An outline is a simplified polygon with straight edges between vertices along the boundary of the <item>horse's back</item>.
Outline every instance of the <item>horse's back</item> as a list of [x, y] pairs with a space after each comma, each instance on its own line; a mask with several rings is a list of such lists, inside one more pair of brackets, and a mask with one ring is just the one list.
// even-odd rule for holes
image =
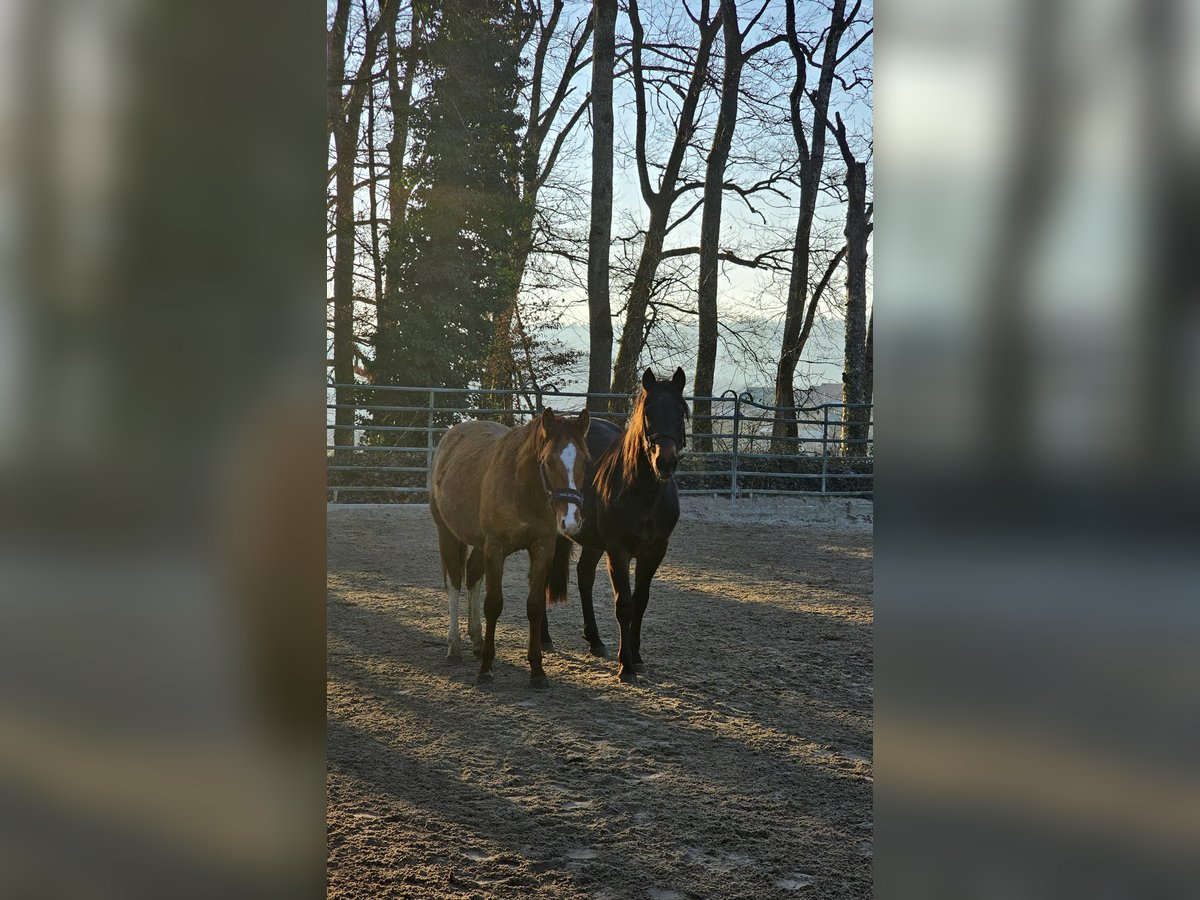
[[442, 438], [434, 454], [430, 503], [433, 515], [462, 541], [480, 547], [483, 541], [479, 523], [479, 511], [483, 480], [494, 454], [495, 446], [511, 429], [499, 423], [480, 420], [473, 420], [454, 425]]
[[586, 437], [589, 454], [594, 465], [600, 458], [620, 437], [623, 432], [621, 428], [609, 422], [592, 417]]
[[440, 468], [459, 465], [461, 460], [477, 458], [485, 452], [511, 429], [499, 423], [483, 420], [471, 420], [453, 425], [441, 439], [434, 454], [434, 471], [436, 484], [436, 475]]

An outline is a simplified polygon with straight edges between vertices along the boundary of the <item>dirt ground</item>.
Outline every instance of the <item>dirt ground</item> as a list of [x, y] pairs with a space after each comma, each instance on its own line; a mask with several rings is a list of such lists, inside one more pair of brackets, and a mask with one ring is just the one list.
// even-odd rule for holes
[[328, 703], [328, 896], [335, 898], [592, 898], [596, 900], [771, 897], [862, 898], [872, 895], [872, 621], [870, 516], [812, 517], [783, 524], [776, 514], [755, 525], [715, 511], [724, 501], [687, 506], [652, 591], [643, 629], [644, 672], [639, 687], [623, 686], [616, 679], [617, 628], [603, 567], [596, 583], [597, 619], [611, 658], [589, 655], [572, 570], [570, 603], [549, 612], [556, 652], [544, 658], [551, 690], [531, 691], [525, 654], [525, 554], [510, 556], [505, 575], [505, 606], [497, 630], [494, 686], [473, 687], [476, 664], [462, 627], [467, 663], [446, 662], [447, 612], [432, 521], [424, 507], [331, 507], [329, 516]]

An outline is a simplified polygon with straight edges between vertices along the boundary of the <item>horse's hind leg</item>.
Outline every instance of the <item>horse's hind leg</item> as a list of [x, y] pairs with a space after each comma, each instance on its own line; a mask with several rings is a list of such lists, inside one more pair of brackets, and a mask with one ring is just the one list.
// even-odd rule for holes
[[475, 657], [481, 656], [483, 645], [483, 633], [482, 629], [483, 605], [481, 590], [484, 574], [484, 550], [480, 547], [474, 547], [471, 551], [467, 560], [466, 575], [468, 618], [468, 634], [472, 644]]
[[607, 650], [598, 633], [593, 604], [593, 588], [596, 576], [596, 570], [603, 551], [584, 547], [577, 565], [577, 576], [584, 622], [584, 637], [589, 642], [591, 654], [602, 657], [606, 656]]
[[444, 524], [435, 508], [434, 515], [438, 530], [439, 550], [443, 568], [444, 580], [448, 598], [449, 616], [447, 659], [461, 661], [462, 657], [459, 627], [459, 601], [463, 585], [467, 546], [458, 539]]

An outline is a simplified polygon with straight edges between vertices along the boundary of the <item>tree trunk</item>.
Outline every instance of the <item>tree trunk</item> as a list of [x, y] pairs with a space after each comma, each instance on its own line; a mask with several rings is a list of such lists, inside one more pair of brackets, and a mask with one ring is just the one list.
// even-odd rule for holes
[[[797, 220], [783, 336], [775, 386], [773, 434], [776, 438], [796, 438], [794, 374], [816, 312], [817, 292], [809, 300], [810, 249], [809, 245], [823, 170], [826, 121], [841, 39], [846, 29], [845, 0], [834, 0], [816, 91], [810, 95], [806, 93], [807, 56], [796, 32], [795, 1], [788, 0], [786, 13], [788, 40], [795, 61], [796, 79], [789, 100], [791, 124], [800, 159], [800, 207]], [[801, 104], [807, 95], [813, 108], [811, 145], [804, 135]], [[795, 444], [778, 439], [775, 443], [775, 452], [795, 452]]]
[[[710, 398], [713, 392], [717, 349], [718, 285], [718, 263], [725, 171], [737, 120], [739, 87], [744, 59], [735, 0], [722, 0], [721, 9], [724, 40], [724, 63], [719, 113], [706, 166], [699, 251], [698, 320], [699, 329], [697, 361], [694, 382], [693, 430], [698, 436], [712, 433]], [[706, 436], [696, 438], [695, 449], [701, 452], [711, 451], [712, 440]]]
[[[335, 190], [335, 252], [333, 286], [334, 331], [332, 352], [334, 382], [340, 385], [353, 384], [353, 310], [352, 287], [353, 225], [352, 199], [353, 191], [353, 163], [346, 164], [344, 108], [342, 86], [345, 79], [345, 48], [350, 6], [349, 0], [339, 0], [333, 23], [328, 35], [327, 58], [327, 129], [334, 142], [336, 157]], [[335, 414], [334, 446], [340, 447], [354, 445], [353, 408], [337, 408]], [[335, 392], [338, 407], [347, 406], [354, 401], [346, 388], [340, 386]]]
[[[588, 392], [604, 392], [608, 390], [612, 358], [613, 333], [610, 296], [610, 256], [613, 192], [613, 74], [615, 59], [615, 23], [617, 12], [617, 0], [594, 0], [594, 18], [592, 80], [592, 126], [593, 132], [591, 197], [588, 266], [589, 350]], [[588, 405], [594, 411], [605, 406], [589, 399]]]
[[[523, 218], [514, 230], [514, 243], [507, 269], [512, 275], [512, 286], [505, 310], [498, 318], [486, 375], [493, 387], [515, 388], [536, 384], [538, 375], [527, 343], [520, 308], [522, 282], [532, 249], [537, 200], [540, 189], [553, 172], [562, 142], [586, 109], [589, 100], [585, 100], [568, 119], [543, 159], [543, 149], [568, 93], [571, 79], [579, 65], [579, 58], [593, 29], [592, 20], [586, 20], [568, 55], [558, 82], [553, 88], [543, 109], [543, 85], [546, 60], [565, 5], [564, 0], [554, 0], [547, 19], [539, 18], [540, 30], [533, 54], [530, 107], [525, 132], [519, 147], [520, 186]], [[508, 410], [517, 409], [517, 395], [495, 395], [493, 405]], [[509, 412], [503, 420], [512, 425], [516, 420]]]
[[868, 402], [874, 403], [873, 387], [873, 307], [868, 322], [864, 363], [864, 392]]
[[632, 63], [636, 117], [636, 160], [642, 197], [651, 212], [640, 259], [630, 291], [620, 344], [613, 372], [612, 392], [623, 394], [632, 393], [637, 383], [638, 360], [645, 342], [646, 316], [662, 254], [672, 206], [679, 193], [678, 181], [683, 158], [694, 131], [696, 111], [703, 88], [713, 41], [720, 26], [720, 15], [708, 19], [709, 2], [703, 0], [699, 18], [700, 35], [696, 56], [681, 106], [671, 150], [665, 163], [658, 190], [651, 186], [646, 145], [647, 115], [642, 51], [644, 44], [644, 35], [636, 0], [629, 0], [629, 15], [633, 34]]
[[[536, 376], [530, 361], [522, 359], [521, 348], [517, 347], [518, 341], [520, 287], [528, 261], [530, 247], [527, 243], [515, 249], [511, 265], [514, 277], [514, 287], [505, 308], [497, 318], [491, 349], [484, 365], [483, 386], [489, 390], [512, 389], [519, 387], [518, 371], [524, 363], [529, 372], [531, 382]], [[516, 394], [493, 393], [490, 397], [483, 398], [488, 406], [507, 411], [501, 415], [501, 421], [510, 427], [516, 424], [513, 412], [517, 406]], [[518, 234], [527, 234], [532, 227], [531, 223], [527, 228], [520, 230]]]
[[[334, 333], [333, 342], [334, 380], [339, 385], [345, 386], [354, 384], [353, 273], [355, 225], [353, 211], [355, 142], [352, 135], [348, 140], [342, 129], [340, 138], [335, 140], [338, 158], [336, 176], [335, 251], [333, 280], [334, 300]], [[353, 409], [338, 408], [335, 413], [335, 446], [351, 446], [354, 441], [353, 424]], [[337, 391], [337, 404], [341, 407], [353, 402], [352, 392], [340, 386]]]
[[844, 456], [865, 456], [866, 450], [870, 409], [859, 405], [869, 403], [866, 372], [867, 327], [866, 298], [867, 242], [870, 231], [866, 199], [866, 164], [852, 160], [847, 167], [846, 183], [848, 195], [845, 234], [847, 241], [845, 344], [843, 380], [843, 403], [848, 405], [843, 411], [842, 439]]
[[[375, 91], [371, 87], [366, 94], [366, 110], [367, 116], [366, 133], [368, 204], [370, 224], [372, 267], [375, 292], [374, 299], [376, 311], [383, 303], [383, 266], [379, 228], [379, 221], [375, 137]], [[362, 9], [365, 22], [367, 14], [367, 0], [362, 0]]]
[[[387, 245], [389, 249], [400, 246], [410, 188], [406, 181], [404, 168], [408, 145], [414, 78], [416, 67], [420, 22], [415, 6], [412, 13], [409, 47], [402, 77], [399, 71], [399, 50], [394, 29], [388, 30], [388, 72], [389, 94], [393, 124], [392, 138], [388, 145], [388, 197], [389, 219], [387, 234]], [[395, 296], [394, 278], [386, 265], [384, 295], [391, 301]]]
[[[611, 385], [612, 393], [631, 394], [638, 382], [638, 360], [645, 341], [646, 315], [657, 269], [661, 261], [670, 208], [668, 204], [659, 202], [651, 207], [649, 222], [639, 262], [631, 288]], [[614, 407], [622, 405], [617, 401]]]

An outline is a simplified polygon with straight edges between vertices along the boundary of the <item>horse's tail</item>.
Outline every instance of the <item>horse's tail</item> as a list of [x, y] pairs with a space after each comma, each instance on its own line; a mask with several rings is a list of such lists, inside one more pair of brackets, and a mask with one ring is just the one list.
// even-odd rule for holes
[[555, 553], [546, 587], [546, 602], [548, 607], [566, 603], [567, 599], [569, 568], [572, 552], [572, 545], [569, 540], [560, 536], [556, 541]]

